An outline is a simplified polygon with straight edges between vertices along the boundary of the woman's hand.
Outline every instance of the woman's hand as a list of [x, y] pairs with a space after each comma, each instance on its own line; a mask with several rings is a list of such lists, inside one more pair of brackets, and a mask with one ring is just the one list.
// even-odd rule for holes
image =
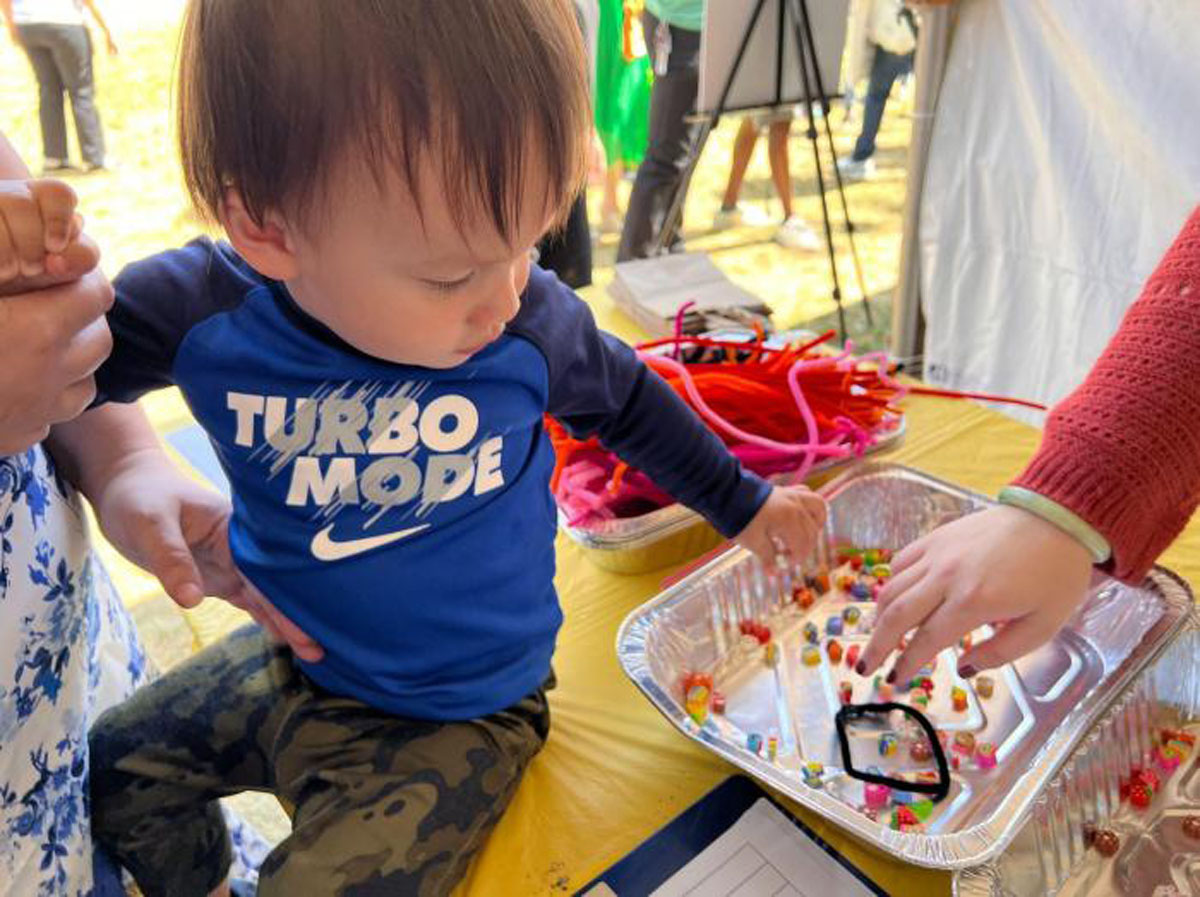
[[[75, 418], [90, 404], [95, 394], [93, 374], [111, 351], [112, 340], [104, 316], [113, 301], [113, 289], [95, 267], [99, 255], [94, 245], [84, 237], [64, 252], [66, 268], [55, 274], [43, 273], [7, 285], [23, 292], [0, 296], [0, 457], [22, 451], [46, 438], [51, 425]], [[49, 287], [45, 284], [63, 281], [70, 281]]]
[[996, 635], [968, 649], [959, 660], [959, 673], [965, 678], [1021, 657], [1051, 639], [1086, 598], [1093, 562], [1088, 550], [1071, 535], [1032, 513], [1014, 507], [1000, 506], [964, 517], [941, 527], [899, 552], [892, 562], [892, 575], [879, 594], [877, 623], [856, 671], [865, 676], [874, 672], [910, 631], [913, 635], [888, 674], [888, 681], [908, 682], [925, 662], [986, 622], [995, 625]]

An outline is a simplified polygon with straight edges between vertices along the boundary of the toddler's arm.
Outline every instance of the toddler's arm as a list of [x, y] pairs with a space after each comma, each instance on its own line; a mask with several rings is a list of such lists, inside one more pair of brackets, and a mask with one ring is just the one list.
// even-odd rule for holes
[[825, 519], [823, 500], [803, 487], [775, 489], [755, 475], [744, 470], [719, 439], [661, 377], [644, 365], [629, 346], [598, 330], [587, 305], [550, 275], [535, 269], [519, 317], [509, 328], [540, 346], [550, 365], [549, 411], [576, 437], [598, 436], [604, 445], [647, 475], [678, 500], [701, 513], [726, 537], [733, 538], [769, 562], [781, 551], [802, 558], [810, 553]]

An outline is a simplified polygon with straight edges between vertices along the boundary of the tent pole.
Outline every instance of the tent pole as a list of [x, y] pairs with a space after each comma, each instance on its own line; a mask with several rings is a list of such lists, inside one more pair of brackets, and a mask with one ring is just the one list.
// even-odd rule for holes
[[920, 365], [911, 362], [922, 357], [925, 325], [920, 302], [919, 225], [921, 201], [936, 108], [945, 71], [956, 6], [924, 5], [922, 9], [915, 68], [916, 94], [908, 159], [906, 196], [903, 212], [900, 264], [892, 312], [891, 352], [912, 373], [919, 373]]

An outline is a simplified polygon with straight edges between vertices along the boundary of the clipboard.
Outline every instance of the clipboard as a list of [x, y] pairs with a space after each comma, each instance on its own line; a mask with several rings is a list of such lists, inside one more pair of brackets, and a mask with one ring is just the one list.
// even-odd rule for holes
[[[794, 826], [803, 837], [832, 864], [834, 872], [857, 884], [856, 892], [889, 897], [884, 891], [750, 778], [742, 775], [731, 776], [640, 845], [636, 849], [577, 891], [576, 897], [645, 897], [666, 884], [730, 829], [759, 802], [765, 800]], [[837, 897], [825, 890], [823, 897]], [[735, 892], [751, 893], [752, 889]]]

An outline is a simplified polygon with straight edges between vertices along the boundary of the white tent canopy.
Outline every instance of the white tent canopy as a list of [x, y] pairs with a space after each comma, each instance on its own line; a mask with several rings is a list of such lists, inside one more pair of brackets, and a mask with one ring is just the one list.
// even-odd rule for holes
[[[1200, 195], [1200, 1], [1180, 0], [960, 0], [940, 84], [921, 84], [922, 95], [935, 107], [926, 159], [918, 140], [914, 145], [915, 194], [905, 254], [914, 260], [914, 276], [898, 298], [899, 354], [911, 354], [911, 287], [918, 285], [925, 322], [925, 377], [932, 383], [953, 388], [997, 393], [1054, 403], [1081, 381]], [[922, 36], [922, 49], [936, 49], [939, 12], [930, 17], [930, 34]]]

